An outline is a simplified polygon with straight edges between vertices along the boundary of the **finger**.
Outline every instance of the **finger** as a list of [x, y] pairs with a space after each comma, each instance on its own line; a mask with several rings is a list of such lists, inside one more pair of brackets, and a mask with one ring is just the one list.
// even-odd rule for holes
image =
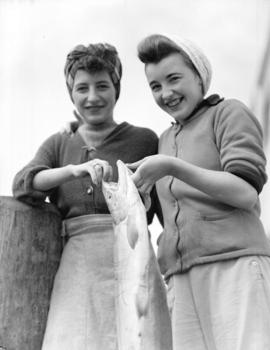
[[101, 185], [101, 184], [103, 178], [105, 181], [109, 181], [104, 179], [111, 179], [112, 177], [112, 169], [108, 162], [104, 160], [96, 159], [89, 161], [90, 168], [91, 166], [94, 170], [94, 176], [96, 180], [96, 185]]
[[149, 194], [151, 191], [153, 187], [153, 184], [145, 183], [141, 185], [138, 189], [139, 192], [143, 194]]
[[92, 167], [91, 165], [87, 167], [87, 170], [92, 180], [93, 184], [97, 186], [98, 185], [98, 181], [97, 177], [96, 172], [93, 166]]
[[151, 205], [151, 197], [149, 192], [144, 193], [146, 192], [142, 193], [142, 198], [146, 211], [148, 211], [150, 209]]
[[142, 159], [136, 162], [130, 163], [126, 163], [126, 166], [130, 169], [136, 170], [145, 160], [145, 158]]
[[111, 166], [109, 165], [105, 165], [107, 166], [103, 166], [103, 180], [107, 182], [112, 181], [113, 175], [113, 170]]
[[136, 172], [134, 173], [130, 176], [132, 180], [137, 188], [143, 185], [143, 180], [140, 176], [138, 172]]
[[103, 177], [103, 166], [99, 164], [95, 164], [97, 165], [94, 165], [94, 169], [97, 181], [97, 184], [100, 185]]
[[66, 127], [61, 127], [59, 131], [61, 134], [68, 133], [68, 130], [67, 132]]
[[66, 123], [64, 127], [61, 127], [60, 132], [62, 134], [67, 133], [69, 135], [73, 134], [72, 133], [71, 127], [70, 125], [71, 123], [69, 122], [67, 123]]

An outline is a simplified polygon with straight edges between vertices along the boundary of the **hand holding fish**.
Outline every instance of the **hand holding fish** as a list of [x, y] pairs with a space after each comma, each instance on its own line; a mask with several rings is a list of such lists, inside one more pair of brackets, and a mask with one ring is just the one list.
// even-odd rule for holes
[[111, 181], [113, 173], [112, 168], [107, 161], [98, 159], [93, 159], [93, 160], [74, 166], [74, 173], [75, 177], [80, 177], [84, 175], [89, 174], [90, 175], [93, 182], [96, 186], [100, 185], [102, 180], [107, 181]]
[[140, 192], [145, 193], [149, 193], [156, 182], [161, 178], [167, 175], [170, 175], [171, 163], [171, 159], [172, 157], [164, 155], [158, 154], [160, 155], [154, 155], [146, 157], [136, 162], [130, 164], [126, 164], [128, 168], [135, 171], [131, 177], [136, 186]]

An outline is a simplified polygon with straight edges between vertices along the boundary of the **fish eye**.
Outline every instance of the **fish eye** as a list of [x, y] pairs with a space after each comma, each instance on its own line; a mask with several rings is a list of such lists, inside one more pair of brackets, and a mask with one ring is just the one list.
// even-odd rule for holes
[[108, 194], [108, 199], [111, 199], [112, 197], [112, 193], [110, 191]]

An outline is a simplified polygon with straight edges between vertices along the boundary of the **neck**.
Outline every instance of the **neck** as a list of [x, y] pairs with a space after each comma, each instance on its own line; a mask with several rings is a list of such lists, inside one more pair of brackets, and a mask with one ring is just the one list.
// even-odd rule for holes
[[93, 124], [84, 123], [79, 127], [86, 132], [92, 132], [90, 133], [101, 132], [105, 132], [109, 130], [114, 129], [117, 124], [114, 120], [112, 120], [105, 123], [95, 124]]
[[85, 123], [80, 126], [78, 130], [81, 135], [86, 143], [87, 145], [98, 146], [103, 143], [103, 141], [106, 137], [106, 136], [110, 134], [117, 125], [117, 123], [113, 120], [107, 123], [97, 124], [91, 125], [93, 124], [85, 124]]

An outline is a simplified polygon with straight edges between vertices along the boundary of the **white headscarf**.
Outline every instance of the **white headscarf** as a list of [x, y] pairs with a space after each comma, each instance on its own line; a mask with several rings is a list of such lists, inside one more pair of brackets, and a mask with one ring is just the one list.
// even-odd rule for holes
[[185, 52], [192, 62], [197, 70], [199, 74], [202, 81], [203, 87], [203, 91], [204, 95], [206, 94], [209, 88], [212, 76], [212, 70], [211, 65], [208, 59], [200, 48], [192, 42], [186, 39], [177, 36], [171, 35], [165, 35], [168, 39], [172, 40], [179, 48]]

